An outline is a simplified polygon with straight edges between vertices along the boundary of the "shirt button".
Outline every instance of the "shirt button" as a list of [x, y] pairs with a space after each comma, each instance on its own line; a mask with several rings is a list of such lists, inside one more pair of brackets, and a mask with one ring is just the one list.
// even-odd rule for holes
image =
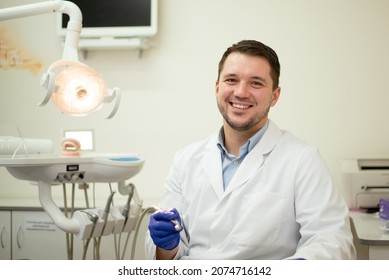
[[234, 160], [233, 164], [234, 162], [234, 165], [236, 165], [238, 164], [238, 160]]

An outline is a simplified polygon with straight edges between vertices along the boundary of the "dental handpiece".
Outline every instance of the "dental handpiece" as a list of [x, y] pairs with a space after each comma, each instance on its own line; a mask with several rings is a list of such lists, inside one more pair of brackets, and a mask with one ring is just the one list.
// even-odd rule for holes
[[175, 230], [177, 231], [181, 231], [182, 228], [177, 219], [173, 219], [175, 220], [170, 220], [174, 225]]
[[104, 210], [102, 217], [103, 220], [106, 221], [107, 221], [109, 212], [110, 212], [110, 208], [112, 201], [114, 193], [115, 194], [114, 190], [110, 195], [108, 199], [105, 207]]
[[128, 196], [128, 199], [126, 204], [123, 208], [121, 214], [127, 219], [129, 214], [131, 201], [134, 193], [134, 189], [135, 187], [132, 183], [129, 185], [130, 189]]
[[[181, 231], [182, 228], [180, 224], [177, 219], [174, 219], [169, 221], [174, 224], [174, 227], [176, 231]], [[156, 210], [154, 211], [163, 211], [163, 210], [156, 206], [154, 206], [152, 207]]]

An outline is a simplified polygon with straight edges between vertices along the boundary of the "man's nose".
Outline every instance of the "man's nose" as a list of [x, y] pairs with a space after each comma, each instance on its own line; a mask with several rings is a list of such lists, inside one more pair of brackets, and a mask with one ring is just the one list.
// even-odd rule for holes
[[243, 82], [241, 82], [237, 84], [234, 90], [234, 95], [241, 98], [245, 98], [249, 96], [249, 92], [247, 83]]

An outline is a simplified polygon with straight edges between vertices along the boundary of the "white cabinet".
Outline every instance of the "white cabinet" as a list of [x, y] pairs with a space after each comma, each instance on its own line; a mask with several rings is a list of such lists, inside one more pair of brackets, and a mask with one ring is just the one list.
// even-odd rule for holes
[[[350, 211], [350, 215], [355, 230], [355, 234], [356, 240], [359, 244], [357, 245], [367, 246], [368, 252], [368, 259], [373, 260], [389, 260], [389, 232], [380, 229], [380, 219], [377, 213], [365, 213], [354, 211]], [[357, 251], [358, 255], [360, 253]]]
[[[84, 246], [83, 241], [75, 237], [67, 236], [65, 232], [58, 228], [46, 213], [42, 211], [12, 211], [12, 259], [54, 260], [78, 259], [82, 259]], [[100, 254], [102, 259], [114, 259], [113, 242], [109, 242], [110, 236], [102, 238]], [[88, 253], [86, 259], [93, 259], [93, 240], [89, 243]], [[112, 249], [110, 250], [103, 250], [105, 249]]]
[[24, 259], [45, 260], [52, 259], [50, 260], [67, 259], [66, 248], [66, 242], [65, 233], [58, 228], [52, 221], [44, 211], [12, 211], [12, 259]]
[[0, 260], [4, 260], [11, 259], [11, 211], [0, 211]]
[[[46, 213], [42, 210], [32, 210], [27, 208], [27, 210], [20, 209], [12, 210], [0, 210], [0, 259], [20, 259], [43, 260], [61, 260], [72, 259], [79, 260], [83, 259], [84, 242], [76, 237], [68, 239], [66, 233], [57, 227]], [[122, 253], [127, 236], [127, 233], [121, 236], [117, 235], [102, 236], [99, 254], [101, 259], [108, 260], [116, 260], [115, 245], [121, 245], [120, 249]], [[147, 217], [140, 228], [134, 259], [145, 259], [143, 246], [144, 242], [144, 236], [147, 229], [148, 222]], [[96, 255], [94, 249], [94, 240], [92, 239], [89, 244], [86, 259], [95, 259]], [[130, 259], [131, 253], [133, 232], [129, 239], [125, 255], [125, 259]]]

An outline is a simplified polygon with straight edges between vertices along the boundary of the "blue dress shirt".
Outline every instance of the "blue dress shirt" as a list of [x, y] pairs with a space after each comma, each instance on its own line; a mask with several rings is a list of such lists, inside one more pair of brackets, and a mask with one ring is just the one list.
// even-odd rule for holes
[[222, 167], [223, 177], [223, 184], [224, 190], [226, 189], [234, 175], [245, 158], [250, 151], [254, 148], [256, 144], [258, 144], [268, 127], [269, 123], [268, 121], [267, 124], [264, 126], [243, 145], [240, 148], [239, 152], [239, 156], [235, 156], [231, 154], [229, 154], [225, 148], [224, 143], [224, 131], [222, 127], [219, 133], [219, 140], [217, 144], [221, 152]]

